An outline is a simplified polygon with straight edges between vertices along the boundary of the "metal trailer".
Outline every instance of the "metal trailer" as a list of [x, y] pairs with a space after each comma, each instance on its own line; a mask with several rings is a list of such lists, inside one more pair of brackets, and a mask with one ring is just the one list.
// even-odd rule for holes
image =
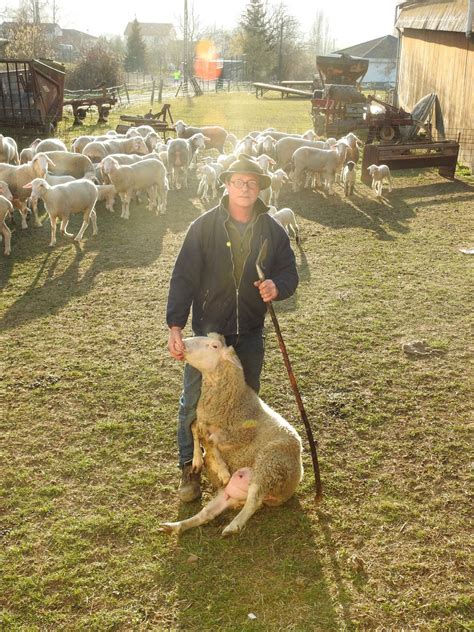
[[64, 66], [51, 60], [37, 59], [24, 60], [18, 59], [0, 59], [0, 127], [3, 132], [13, 136], [19, 141], [33, 137], [51, 135], [62, 117], [65, 70]]

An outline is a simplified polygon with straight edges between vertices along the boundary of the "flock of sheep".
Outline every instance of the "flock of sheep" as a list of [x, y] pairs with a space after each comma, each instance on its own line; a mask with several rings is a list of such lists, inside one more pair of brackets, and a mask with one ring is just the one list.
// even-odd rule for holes
[[[82, 226], [74, 239], [81, 240], [91, 220], [93, 227], [93, 234], [97, 234], [96, 202], [103, 201], [107, 209], [113, 213], [116, 195], [121, 198], [121, 218], [129, 219], [131, 201], [134, 196], [147, 195], [149, 208], [158, 214], [165, 213], [169, 189], [188, 188], [188, 172], [195, 168], [199, 181], [197, 193], [205, 204], [218, 197], [219, 177], [240, 154], [244, 153], [255, 158], [271, 179], [271, 186], [259, 193], [276, 219], [293, 232], [299, 244], [298, 228], [294, 213], [288, 208], [277, 210], [281, 189], [285, 183], [292, 182], [293, 192], [309, 186], [323, 186], [329, 195], [334, 194], [334, 183], [341, 179], [347, 196], [353, 193], [361, 142], [352, 132], [341, 138], [318, 139], [312, 129], [301, 135], [280, 132], [270, 128], [252, 132], [240, 140], [220, 126], [192, 127], [179, 120], [175, 126], [177, 137], [165, 142], [149, 124], [131, 128], [123, 135], [111, 130], [100, 136], [80, 136], [74, 140], [70, 151], [60, 139], [36, 140], [19, 154], [16, 143], [12, 138], [0, 136], [0, 227], [4, 240], [4, 255], [11, 253], [11, 232], [6, 222], [16, 206], [21, 215], [21, 226], [26, 230], [29, 202], [35, 226], [40, 226], [37, 208], [38, 200], [42, 200], [50, 219], [51, 227], [50, 247], [56, 244], [56, 224], [59, 217], [61, 234], [69, 236], [67, 228], [71, 214], [83, 214]], [[381, 196], [384, 177], [391, 184], [389, 167], [372, 165], [368, 167], [373, 179], [373, 188], [377, 196]], [[207, 155], [197, 162], [202, 151], [214, 149], [220, 153], [216, 158]]]

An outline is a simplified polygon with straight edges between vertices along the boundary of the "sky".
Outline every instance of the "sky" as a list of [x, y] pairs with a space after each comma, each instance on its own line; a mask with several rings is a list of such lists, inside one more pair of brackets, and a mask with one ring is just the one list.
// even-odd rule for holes
[[[308, 32], [312, 21], [311, 7], [314, 11], [323, 10], [330, 22], [332, 33], [339, 48], [363, 42], [392, 32], [394, 19], [395, 5], [401, 0], [287, 0], [283, 1], [287, 8], [299, 21], [303, 30]], [[56, 0], [58, 11], [57, 21], [62, 28], [73, 28], [87, 32], [92, 35], [111, 34], [122, 35], [127, 23], [135, 18], [142, 22], [171, 22], [178, 28], [185, 1], [170, 2], [147, 0], [136, 0], [129, 2], [94, 0]], [[192, 3], [201, 26], [212, 25], [220, 26], [230, 29], [236, 27], [247, 0], [233, 0], [227, 3], [220, 0], [188, 0], [189, 11]], [[271, 0], [267, 4], [275, 4]]]

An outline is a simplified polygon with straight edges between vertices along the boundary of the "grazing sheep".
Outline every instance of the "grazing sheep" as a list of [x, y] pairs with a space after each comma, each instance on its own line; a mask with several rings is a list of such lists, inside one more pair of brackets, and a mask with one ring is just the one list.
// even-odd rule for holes
[[213, 126], [193, 127], [186, 124], [180, 120], [175, 123], [176, 134], [179, 139], [189, 139], [197, 134], [201, 133], [206, 138], [205, 145], [205, 149], [209, 149], [213, 148], [217, 149], [220, 153], [224, 153], [224, 147], [228, 133], [222, 126]]
[[385, 178], [388, 182], [389, 192], [393, 191], [392, 190], [392, 182], [390, 170], [388, 166], [383, 164], [379, 166], [373, 164], [368, 167], [368, 170], [372, 178], [372, 182], [371, 189], [375, 192], [377, 197], [382, 197], [383, 182]]
[[120, 166], [117, 161], [109, 156], [105, 158], [102, 164], [104, 172], [108, 175], [122, 201], [122, 210], [121, 217], [129, 220], [129, 210], [132, 194], [137, 191], [146, 191], [149, 199], [148, 209], [155, 209], [156, 214], [165, 213], [168, 188], [168, 182], [164, 165], [155, 158], [146, 159], [129, 165]]
[[[49, 166], [55, 166], [52, 161], [45, 153], [37, 153], [29, 163], [21, 165], [14, 165], [0, 164], [0, 180], [5, 181], [12, 193], [15, 205], [18, 209], [22, 217], [21, 227], [26, 230], [28, 226], [26, 219], [28, 211], [26, 202], [30, 194], [24, 189], [24, 185], [30, 182], [37, 177], [41, 178], [45, 176]], [[36, 226], [41, 226], [38, 217], [34, 212], [34, 222]]]
[[283, 169], [279, 169], [272, 173], [271, 174], [271, 186], [272, 194], [271, 198], [270, 203], [278, 207], [278, 202], [283, 183], [289, 182], [289, 179], [286, 173]]
[[51, 228], [51, 240], [49, 244], [52, 248], [56, 243], [56, 229], [57, 217], [61, 218], [60, 232], [64, 235], [72, 237], [74, 236], [66, 231], [70, 217], [73, 213], [83, 213], [83, 223], [74, 240], [80, 242], [91, 218], [93, 226], [93, 236], [98, 233], [96, 213], [94, 208], [98, 195], [96, 186], [88, 180], [84, 179], [51, 186], [42, 178], [36, 178], [24, 186], [25, 189], [31, 189], [31, 198], [42, 199], [50, 218]]
[[285, 208], [278, 210], [273, 206], [270, 206], [268, 212], [273, 218], [281, 224], [290, 237], [290, 230], [294, 234], [297, 245], [299, 246], [301, 241], [299, 234], [299, 229], [294, 212], [289, 208]]
[[216, 334], [184, 339], [186, 361], [202, 373], [202, 390], [197, 409], [197, 418], [193, 425], [194, 447], [193, 469], [200, 470], [203, 462], [199, 441], [206, 449], [206, 467], [210, 479], [219, 489], [217, 496], [196, 515], [186, 520], [162, 523], [161, 527], [164, 532], [179, 534], [186, 530], [208, 522], [228, 508], [244, 507], [223, 532], [224, 536], [236, 534], [241, 531], [251, 516], [264, 504], [275, 506], [282, 504], [293, 495], [302, 477], [301, 440], [295, 429], [282, 417], [263, 402], [245, 381], [242, 366], [233, 348], [226, 347], [222, 337]]
[[3, 236], [5, 244], [4, 245], [4, 255], [9, 256], [11, 252], [11, 232], [6, 223], [7, 217], [12, 214], [13, 210], [12, 201], [13, 197], [9, 188], [6, 182], [0, 181], [0, 230]]
[[2, 163], [19, 165], [20, 163], [17, 144], [13, 138], [4, 136], [0, 133], [0, 162]]
[[342, 182], [344, 186], [345, 196], [348, 197], [353, 195], [356, 178], [356, 165], [354, 161], [348, 161], [344, 167], [342, 174]]

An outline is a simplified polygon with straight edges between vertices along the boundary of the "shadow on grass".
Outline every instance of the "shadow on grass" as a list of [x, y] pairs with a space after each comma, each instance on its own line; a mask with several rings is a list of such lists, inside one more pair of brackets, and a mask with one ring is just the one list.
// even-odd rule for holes
[[[39, 229], [30, 229], [24, 232], [13, 247], [11, 257], [7, 259], [0, 272], [0, 287], [5, 287], [10, 278], [14, 265], [44, 255], [27, 291], [4, 313], [0, 323], [0, 331], [11, 329], [43, 316], [57, 313], [73, 298], [87, 294], [98, 274], [115, 269], [148, 267], [161, 255], [163, 238], [167, 231], [178, 233], [184, 231], [192, 220], [196, 218], [200, 212], [186, 192], [172, 192], [172, 200], [166, 215], [158, 217], [141, 207], [132, 206], [130, 221], [120, 219], [120, 211], [111, 214], [103, 210], [98, 211], [99, 234], [93, 237], [90, 224], [83, 240], [80, 244], [58, 235], [57, 247], [49, 248], [50, 229], [48, 220], [43, 217], [43, 226]], [[70, 221], [69, 232], [77, 233], [83, 218], [76, 215]], [[63, 272], [55, 277], [55, 271], [65, 260], [69, 262]], [[83, 261], [86, 256], [94, 258], [85, 270]], [[45, 273], [46, 278], [42, 285], [38, 285]], [[180, 211], [174, 211], [177, 204]]]
[[[337, 592], [337, 613], [329, 586], [334, 577], [325, 577], [328, 570], [324, 568], [313, 531], [313, 527], [298, 499], [294, 497], [283, 506], [276, 508], [264, 508], [252, 517], [245, 529], [239, 536], [228, 539], [221, 539], [221, 531], [232, 519], [234, 512], [227, 512], [208, 525], [185, 533], [178, 540], [178, 546], [167, 560], [166, 576], [174, 583], [177, 599], [181, 606], [176, 623], [178, 629], [197, 630], [243, 630], [250, 624], [259, 629], [311, 629], [332, 630], [341, 629], [341, 615], [349, 625], [349, 600], [342, 587]], [[198, 507], [193, 506], [180, 510], [179, 520], [197, 512]], [[224, 612], [221, 603], [232, 603], [232, 608]], [[197, 563], [191, 564], [188, 560], [190, 555], [197, 556]], [[252, 612], [257, 618], [253, 621], [247, 617]]]

